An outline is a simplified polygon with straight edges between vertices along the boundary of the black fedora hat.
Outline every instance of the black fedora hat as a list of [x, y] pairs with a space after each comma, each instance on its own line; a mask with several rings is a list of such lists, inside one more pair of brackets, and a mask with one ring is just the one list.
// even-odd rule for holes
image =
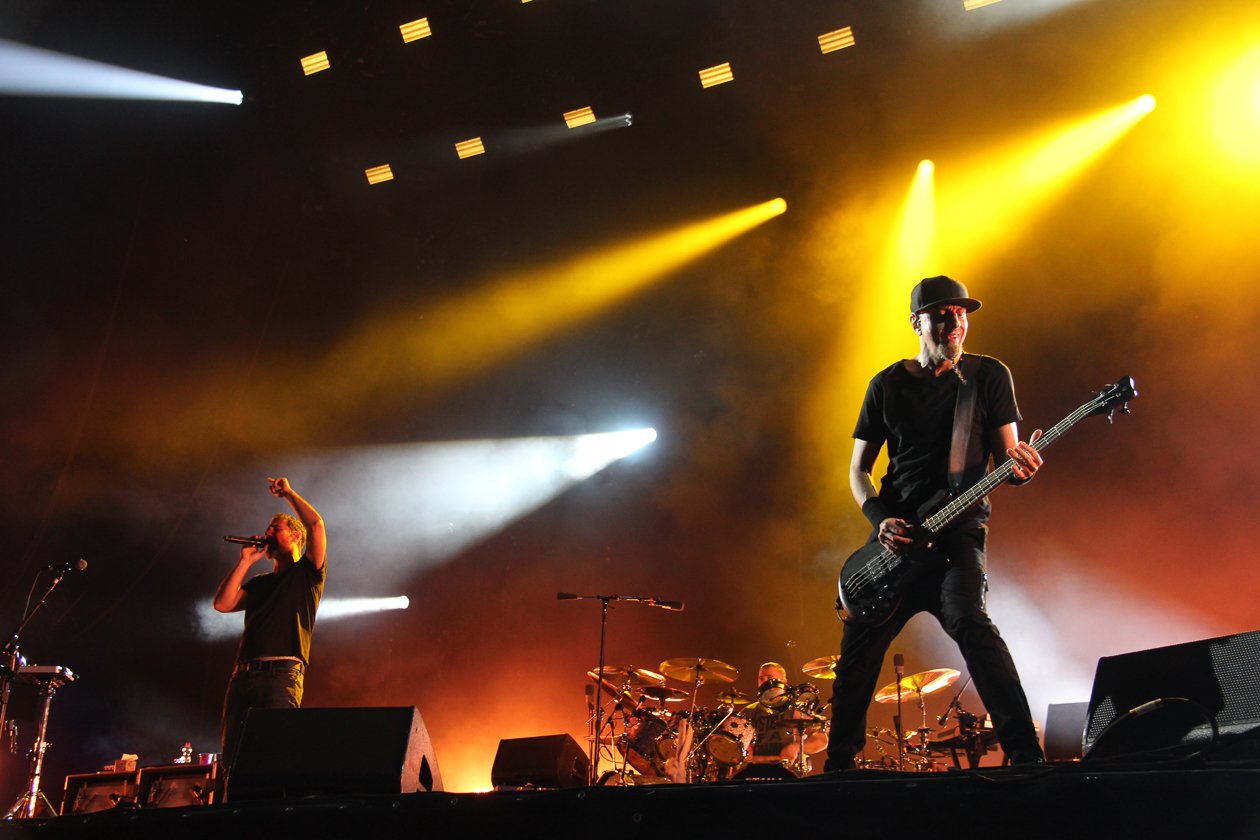
[[917, 313], [929, 308], [945, 304], [960, 305], [970, 313], [981, 307], [981, 302], [969, 296], [965, 285], [947, 276], [941, 275], [923, 279], [911, 290], [910, 307], [912, 313]]

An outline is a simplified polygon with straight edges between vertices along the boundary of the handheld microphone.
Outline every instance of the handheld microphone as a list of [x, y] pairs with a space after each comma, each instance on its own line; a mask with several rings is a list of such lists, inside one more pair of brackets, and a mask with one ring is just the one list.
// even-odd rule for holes
[[228, 535], [223, 537], [224, 542], [243, 545], [249, 545], [258, 548], [264, 547], [267, 543], [267, 538], [260, 536], [238, 536]]
[[50, 571], [59, 572], [63, 574], [75, 571], [84, 571], [88, 566], [87, 560], [82, 559], [70, 561], [64, 561], [47, 565], [45, 568]]
[[896, 653], [893, 661], [895, 673], [898, 679], [903, 678], [905, 673], [904, 666], [905, 662], [903, 653]]

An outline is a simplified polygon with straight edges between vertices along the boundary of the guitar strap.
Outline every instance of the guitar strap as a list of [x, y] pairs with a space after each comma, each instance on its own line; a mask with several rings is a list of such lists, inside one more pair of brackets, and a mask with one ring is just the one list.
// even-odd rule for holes
[[982, 356], [964, 354], [959, 364], [957, 372], [961, 373], [960, 386], [957, 393], [949, 464], [949, 487], [951, 492], [956, 495], [964, 490], [971, 483], [966, 480], [969, 466], [981, 459], [969, 451], [978, 390], [977, 378]]

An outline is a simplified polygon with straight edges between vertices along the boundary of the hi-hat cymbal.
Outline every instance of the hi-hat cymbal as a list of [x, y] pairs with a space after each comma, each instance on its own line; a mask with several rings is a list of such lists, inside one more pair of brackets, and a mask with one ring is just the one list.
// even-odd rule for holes
[[634, 689], [633, 693], [640, 694], [664, 702], [673, 702], [685, 699], [689, 696], [687, 692], [665, 686], [644, 686]]
[[828, 655], [811, 660], [802, 666], [802, 672], [812, 678], [834, 680], [836, 676], [835, 669], [836, 665], [840, 658], [839, 655]]
[[[645, 669], [628, 666], [605, 666], [602, 671], [607, 684], [640, 686], [647, 685], [664, 685], [665, 677], [658, 673]], [[595, 668], [587, 672], [587, 676], [593, 680], [599, 678], [599, 673]]]
[[681, 657], [666, 660], [659, 665], [660, 671], [670, 678], [689, 683], [706, 682], [733, 683], [739, 677], [739, 671], [733, 666], [720, 660], [703, 658]]
[[[907, 695], [926, 695], [947, 687], [957, 680], [961, 673], [955, 669], [946, 668], [931, 670], [904, 677], [900, 681], [902, 699]], [[896, 703], [898, 695], [898, 682], [894, 682], [879, 690], [874, 697], [874, 701], [880, 703]]]
[[751, 704], [757, 700], [757, 696], [747, 694], [737, 689], [731, 689], [717, 695], [717, 702], [720, 704], [727, 704], [739, 706]]

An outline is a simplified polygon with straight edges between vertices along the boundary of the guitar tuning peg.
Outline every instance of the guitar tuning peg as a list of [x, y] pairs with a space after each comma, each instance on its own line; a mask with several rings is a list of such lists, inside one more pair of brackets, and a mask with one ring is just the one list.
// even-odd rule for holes
[[1120, 409], [1120, 413], [1127, 415], [1131, 414], [1128, 402], [1125, 402]]

